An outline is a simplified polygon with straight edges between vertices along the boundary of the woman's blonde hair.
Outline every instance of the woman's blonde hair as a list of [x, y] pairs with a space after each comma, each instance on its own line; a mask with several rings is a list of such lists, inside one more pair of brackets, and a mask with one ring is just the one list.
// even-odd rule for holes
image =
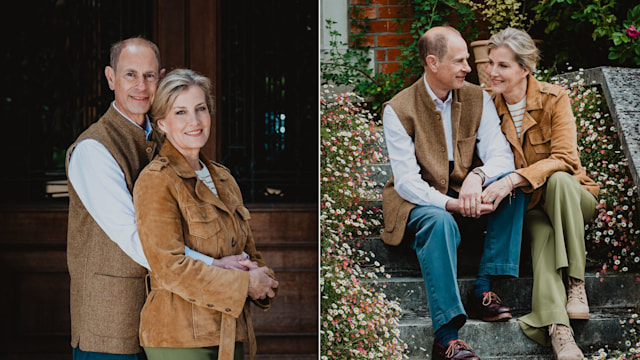
[[189, 69], [175, 69], [168, 74], [160, 81], [151, 109], [151, 115], [154, 121], [162, 119], [166, 116], [170, 108], [179, 94], [183, 91], [193, 86], [201, 87], [205, 95], [205, 101], [210, 115], [213, 116], [214, 112], [214, 107], [213, 98], [210, 91], [211, 87], [211, 82], [207, 77]]
[[527, 69], [532, 73], [536, 70], [536, 65], [539, 58], [539, 51], [530, 35], [523, 31], [513, 28], [507, 28], [491, 36], [488, 45], [489, 54], [493, 48], [506, 47], [512, 50], [515, 55], [515, 59], [520, 66]]

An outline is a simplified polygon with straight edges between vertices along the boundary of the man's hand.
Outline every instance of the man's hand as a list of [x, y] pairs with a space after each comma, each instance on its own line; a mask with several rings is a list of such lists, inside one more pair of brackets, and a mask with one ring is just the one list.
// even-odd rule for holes
[[249, 284], [248, 295], [254, 300], [269, 298], [275, 297], [274, 289], [278, 288], [279, 282], [273, 279], [269, 275], [269, 269], [266, 267], [261, 267], [252, 269], [248, 272], [250, 277]]
[[253, 262], [249, 259], [243, 254], [239, 255], [234, 255], [226, 256], [220, 259], [215, 259], [212, 265], [225, 269], [232, 270], [249, 271], [258, 268], [257, 262]]
[[[474, 173], [469, 173], [462, 184], [458, 199], [458, 204], [452, 204], [452, 210], [466, 217], [472, 217], [477, 218], [484, 214], [492, 211], [492, 206], [483, 205], [481, 196], [482, 192], [482, 180], [480, 176]], [[449, 201], [446, 206], [449, 207]]]

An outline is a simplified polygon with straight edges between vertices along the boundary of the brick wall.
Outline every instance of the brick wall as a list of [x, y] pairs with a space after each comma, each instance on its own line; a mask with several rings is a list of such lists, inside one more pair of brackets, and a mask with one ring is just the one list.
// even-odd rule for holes
[[[351, 21], [350, 26], [351, 35], [362, 32], [359, 23], [367, 23], [367, 28], [358, 45], [370, 47], [373, 52], [376, 73], [392, 73], [396, 71], [400, 63], [396, 60], [400, 54], [400, 46], [405, 42], [414, 41], [409, 31], [411, 24], [409, 20], [413, 15], [412, 9], [402, 4], [403, 0], [350, 0], [349, 8]], [[398, 19], [408, 19], [400, 24]]]

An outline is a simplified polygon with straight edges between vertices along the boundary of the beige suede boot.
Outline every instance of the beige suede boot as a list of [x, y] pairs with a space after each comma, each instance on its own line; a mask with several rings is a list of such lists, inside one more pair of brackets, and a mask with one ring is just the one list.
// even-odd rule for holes
[[570, 328], [561, 324], [553, 324], [549, 326], [549, 333], [555, 358], [557, 360], [579, 360], [584, 358], [583, 354], [576, 344]]
[[572, 277], [568, 277], [567, 303], [566, 308], [569, 319], [589, 319], [589, 308], [586, 294], [584, 281], [576, 279]]

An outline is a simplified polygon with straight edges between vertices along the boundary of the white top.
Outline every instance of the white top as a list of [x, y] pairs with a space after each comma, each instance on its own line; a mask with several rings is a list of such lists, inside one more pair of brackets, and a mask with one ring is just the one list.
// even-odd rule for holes
[[[446, 202], [452, 198], [441, 193], [422, 179], [420, 175], [420, 169], [415, 154], [415, 145], [391, 106], [387, 105], [384, 110], [383, 117], [384, 132], [394, 178], [394, 187], [401, 197], [408, 201], [417, 205], [433, 205], [445, 209]], [[479, 168], [487, 175], [483, 186], [487, 186], [501, 176], [514, 170], [514, 157], [509, 145], [501, 131], [499, 119], [492, 100], [487, 92], [483, 91], [483, 107], [481, 121], [477, 135], [476, 151], [484, 165]], [[429, 95], [436, 104], [436, 109], [441, 112], [443, 121], [449, 160], [453, 160], [453, 152], [451, 124], [451, 91], [443, 103], [431, 90], [423, 75], [424, 84]]]
[[198, 177], [216, 196], [218, 195], [217, 190], [213, 181], [210, 173], [208, 169], [202, 161], [200, 161], [202, 168], [201, 170], [195, 170], [195, 172]]
[[[91, 139], [85, 139], [78, 143], [71, 155], [68, 168], [69, 180], [84, 206], [96, 222], [107, 235], [114, 242], [134, 261], [145, 268], [150, 269], [143, 251], [137, 230], [132, 196], [127, 187], [123, 172], [109, 151], [98, 141]], [[213, 262], [212, 258], [185, 247], [185, 255], [203, 261], [209, 265]], [[145, 138], [149, 139], [152, 129], [147, 117], [144, 124]], [[123, 116], [133, 123], [138, 125], [119, 111], [113, 101], [112, 106]]]
[[520, 139], [522, 130], [522, 123], [524, 115], [526, 108], [526, 95], [521, 101], [517, 103], [512, 105], [507, 103], [508, 110], [514, 123], [518, 138]]

